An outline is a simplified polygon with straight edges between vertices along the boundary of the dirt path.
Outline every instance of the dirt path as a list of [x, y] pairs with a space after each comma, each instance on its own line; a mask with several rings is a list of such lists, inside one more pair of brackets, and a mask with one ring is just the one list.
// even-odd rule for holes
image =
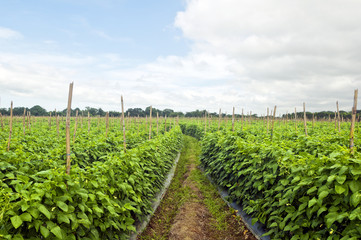
[[241, 220], [236, 216], [234, 211], [230, 210], [220, 197], [215, 189], [203, 175], [197, 167], [199, 163], [198, 158], [200, 151], [199, 143], [193, 138], [185, 137], [185, 144], [177, 168], [175, 176], [165, 196], [150, 222], [147, 228], [138, 239], [150, 239], [191, 240], [237, 240], [244, 239], [255, 240], [254, 236], [250, 233]]

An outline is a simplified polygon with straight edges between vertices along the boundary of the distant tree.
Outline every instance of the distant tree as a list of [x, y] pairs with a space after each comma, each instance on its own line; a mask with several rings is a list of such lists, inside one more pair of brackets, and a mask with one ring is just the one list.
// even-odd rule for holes
[[47, 111], [45, 109], [38, 105], [33, 106], [31, 109], [30, 107], [30, 111], [31, 115], [36, 116], [45, 116], [47, 115]]
[[13, 109], [13, 115], [20, 116], [24, 114], [24, 110], [25, 108], [27, 112], [29, 109], [22, 107], [16, 107], [14, 108]]

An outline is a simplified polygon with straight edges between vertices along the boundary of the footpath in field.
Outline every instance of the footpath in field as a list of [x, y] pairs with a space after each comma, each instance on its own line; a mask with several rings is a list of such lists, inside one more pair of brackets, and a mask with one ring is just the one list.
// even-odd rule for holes
[[199, 163], [198, 158], [200, 151], [200, 146], [197, 140], [191, 137], [185, 136], [185, 142], [175, 175], [169, 188], [160, 205], [151, 220], [148, 226], [138, 238], [141, 240], [162, 239], [183, 240], [224, 240], [247, 239], [252, 240], [256, 239], [233, 210], [228, 207], [220, 197], [216, 189], [208, 180], [198, 168]]

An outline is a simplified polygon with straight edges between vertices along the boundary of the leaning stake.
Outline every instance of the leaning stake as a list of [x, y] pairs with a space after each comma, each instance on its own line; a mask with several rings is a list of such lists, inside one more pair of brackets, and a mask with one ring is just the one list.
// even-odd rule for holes
[[308, 135], [307, 132], [307, 120], [305, 108], [305, 101], [303, 104], [304, 119], [304, 125], [305, 133], [306, 137]]
[[70, 121], [71, 105], [72, 99], [73, 85], [73, 81], [69, 86], [68, 104], [67, 108], [66, 125], [66, 154], [67, 158], [66, 163], [66, 174], [70, 175], [70, 154], [71, 150], [70, 145]]
[[123, 130], [123, 142], [124, 152], [126, 152], [126, 141], [125, 128], [125, 124], [124, 113], [124, 109], [123, 96], [121, 96], [121, 102], [122, 114]]
[[273, 117], [271, 131], [271, 140], [273, 136], [274, 125], [276, 110], [276, 106], [275, 105], [273, 113]]
[[354, 99], [352, 111], [352, 119], [351, 123], [350, 138], [350, 146], [351, 154], [354, 154], [354, 134], [355, 124], [357, 109], [357, 102], [358, 90], [357, 88], [354, 92]]
[[10, 116], [10, 121], [9, 136], [7, 150], [8, 151], [9, 151], [11, 139], [12, 132], [12, 128], [13, 114], [13, 101], [11, 101]]
[[151, 138], [152, 124], [152, 106], [150, 106], [150, 110], [149, 125], [149, 141]]

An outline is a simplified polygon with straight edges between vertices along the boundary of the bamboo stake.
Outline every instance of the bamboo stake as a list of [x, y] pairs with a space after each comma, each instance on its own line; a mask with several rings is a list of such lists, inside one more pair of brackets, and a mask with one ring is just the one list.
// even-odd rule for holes
[[99, 131], [100, 118], [100, 115], [98, 115], [98, 120], [97, 127]]
[[276, 106], [274, 107], [273, 116], [272, 124], [271, 133], [271, 140], [273, 138], [274, 124], [276, 112]]
[[28, 113], [28, 125], [29, 133], [31, 133], [31, 112], [30, 111], [26, 112]]
[[244, 110], [242, 107], [242, 117], [241, 130], [243, 130], [244, 118]]
[[106, 133], [105, 137], [107, 138], [108, 129], [109, 125], [109, 112], [106, 112], [106, 120], [105, 118], [106, 122]]
[[297, 117], [296, 106], [295, 109], [295, 130], [297, 133]]
[[337, 116], [338, 122], [338, 131], [340, 134], [340, 118], [339, 105], [337, 100], [336, 102], [337, 112], [338, 118]]
[[68, 104], [67, 108], [66, 125], [66, 154], [67, 158], [66, 165], [66, 174], [70, 175], [70, 169], [71, 161], [70, 154], [71, 150], [70, 145], [70, 121], [71, 107], [72, 97], [73, 87], [73, 83], [71, 83], [69, 87]]
[[219, 114], [218, 127], [218, 132], [220, 130], [221, 116], [221, 107], [219, 110]]
[[207, 114], [206, 110], [204, 115], [205, 119], [204, 117], [205, 124], [205, 134], [207, 131]]
[[90, 114], [88, 110], [88, 136], [90, 132]]
[[48, 119], [49, 131], [51, 128], [51, 114], [52, 116], [51, 111], [50, 113], [49, 111], [50, 115]]
[[335, 130], [337, 130], [337, 111], [335, 111], [334, 121], [335, 123]]
[[152, 124], [152, 106], [150, 106], [150, 110], [149, 125], [149, 141], [151, 138]]
[[[124, 109], [123, 96], [121, 96], [121, 105], [122, 111], [123, 127], [123, 142], [124, 152], [126, 152], [126, 139], [125, 124], [124, 113]], [[128, 113], [129, 115], [129, 112]]]
[[232, 120], [232, 131], [234, 131], [234, 127], [235, 117], [235, 107], [233, 107]]
[[267, 135], [269, 131], [269, 107], [267, 107]]
[[10, 116], [10, 123], [9, 132], [9, 136], [7, 148], [7, 152], [8, 150], [9, 152], [10, 146], [12, 131], [13, 115], [13, 101], [11, 101]]
[[303, 104], [304, 119], [304, 125], [305, 133], [306, 137], [308, 135], [307, 132], [307, 120], [305, 108], [305, 101]]
[[165, 127], [164, 132], [166, 132], [166, 125], [167, 115], [165, 115], [164, 123]]
[[57, 135], [59, 138], [59, 117], [58, 113], [56, 117], [57, 129]]
[[25, 120], [26, 108], [24, 108], [23, 119], [23, 131], [24, 137], [26, 133], [25, 132]]
[[350, 146], [351, 154], [354, 154], [354, 135], [355, 123], [357, 111], [357, 104], [358, 90], [357, 88], [354, 92], [354, 99], [352, 111], [352, 119], [351, 123], [350, 138]]
[[4, 128], [3, 125], [3, 118], [1, 113], [0, 112], [1, 124], [1, 128], [3, 129]]
[[76, 136], [77, 127], [78, 121], [78, 117], [79, 119], [78, 114], [78, 110], [76, 110], [75, 124], [73, 136], [73, 142], [75, 142]]

